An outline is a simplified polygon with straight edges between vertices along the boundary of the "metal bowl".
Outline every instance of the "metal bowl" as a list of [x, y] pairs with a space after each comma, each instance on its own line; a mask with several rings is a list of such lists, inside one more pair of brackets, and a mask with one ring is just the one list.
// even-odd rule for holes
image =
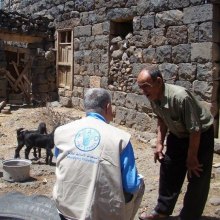
[[11, 159], [9, 160], [5, 160], [1, 163], [3, 163], [3, 179], [10, 182], [22, 182], [28, 180], [30, 177], [30, 166], [32, 162], [30, 160], [22, 159]]

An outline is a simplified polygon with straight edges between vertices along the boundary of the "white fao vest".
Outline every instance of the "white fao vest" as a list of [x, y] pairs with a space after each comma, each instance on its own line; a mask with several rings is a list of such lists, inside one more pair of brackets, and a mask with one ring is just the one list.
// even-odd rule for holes
[[62, 126], [56, 129], [54, 138], [55, 146], [61, 151], [57, 159], [56, 174], [57, 179], [54, 187], [53, 196], [58, 209], [65, 217], [76, 220], [125, 220], [125, 205], [122, 182], [120, 162], [120, 154], [127, 145], [130, 139], [130, 134], [124, 131], [110, 125], [101, 120], [90, 117], [87, 117]]

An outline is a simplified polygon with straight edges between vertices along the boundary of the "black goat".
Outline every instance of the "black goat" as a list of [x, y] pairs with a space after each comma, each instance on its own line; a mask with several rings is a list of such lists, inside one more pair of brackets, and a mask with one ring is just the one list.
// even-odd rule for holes
[[25, 153], [25, 158], [28, 159], [29, 159], [29, 155], [30, 151], [33, 147], [44, 148], [46, 149], [46, 164], [52, 165], [52, 159], [53, 155], [52, 150], [54, 146], [54, 131], [53, 131], [49, 134], [45, 134], [47, 135], [35, 133], [24, 133], [24, 141], [26, 146]]
[[[15, 151], [15, 156], [13, 157], [18, 158], [20, 157], [19, 151], [20, 153], [21, 148], [25, 145], [25, 139], [24, 141], [25, 135], [25, 134], [32, 133], [43, 134], [47, 134], [47, 130], [46, 125], [43, 121], [42, 123], [40, 123], [37, 130], [27, 130], [23, 128], [21, 128], [17, 129], [17, 139], [18, 145]], [[38, 148], [39, 159], [41, 156], [41, 150], [42, 149]], [[36, 147], [34, 147], [34, 157], [37, 157], [36, 151]]]

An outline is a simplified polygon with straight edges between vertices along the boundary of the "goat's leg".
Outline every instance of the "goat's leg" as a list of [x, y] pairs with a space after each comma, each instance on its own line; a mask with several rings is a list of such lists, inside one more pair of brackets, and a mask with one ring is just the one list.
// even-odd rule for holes
[[37, 152], [36, 147], [35, 147], [33, 148], [34, 152], [33, 154], [35, 158], [37, 158], [37, 154], [36, 150]]
[[29, 159], [29, 154], [32, 147], [27, 146], [25, 150], [25, 159]]
[[20, 158], [20, 151], [24, 145], [22, 144], [21, 144], [17, 146], [15, 150], [15, 153], [14, 158]]
[[41, 148], [38, 148], [38, 157], [41, 158]]
[[48, 164], [51, 165], [52, 165], [52, 162], [53, 154], [51, 149], [47, 149], [46, 152], [46, 164], [50, 163]]

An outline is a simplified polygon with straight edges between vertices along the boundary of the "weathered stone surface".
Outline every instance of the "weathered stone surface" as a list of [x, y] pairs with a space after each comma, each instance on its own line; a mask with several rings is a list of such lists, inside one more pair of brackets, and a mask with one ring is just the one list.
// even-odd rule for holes
[[73, 96], [80, 97], [78, 98], [83, 98], [84, 96], [84, 91], [83, 87], [80, 87], [74, 86], [73, 91]]
[[77, 109], [78, 109], [80, 100], [78, 97], [72, 97], [71, 99], [71, 103], [72, 107], [76, 108]]
[[141, 25], [142, 29], [153, 29], [155, 24], [155, 16], [154, 14], [150, 14], [150, 15], [143, 16], [141, 19]]
[[167, 38], [165, 36], [165, 28], [158, 28], [151, 30], [151, 42], [152, 46], [160, 46], [166, 44], [167, 44]]
[[117, 106], [124, 106], [126, 98], [126, 95], [128, 95], [124, 92], [115, 92], [113, 98], [113, 103]]
[[179, 66], [178, 75], [180, 80], [183, 80], [191, 82], [194, 80], [195, 80], [196, 74], [196, 64], [186, 63], [180, 63]]
[[184, 8], [189, 6], [190, 2], [190, 0], [169, 0], [169, 8], [171, 9]]
[[203, 4], [205, 5], [200, 5], [187, 8], [186, 7], [183, 11], [183, 20], [184, 24], [187, 24], [199, 22], [211, 21], [213, 17], [213, 5], [211, 4]]
[[91, 36], [91, 27], [92, 29], [91, 25], [87, 25], [85, 26], [79, 26], [74, 28], [74, 35], [76, 38], [79, 37], [87, 36]]
[[166, 45], [164, 46], [160, 46], [156, 48], [156, 61], [159, 63], [167, 62], [171, 62], [171, 58], [172, 48], [170, 45]]
[[208, 102], [212, 101], [211, 100], [212, 92], [212, 83], [210, 82], [208, 82], [196, 80], [193, 83], [193, 89], [194, 93], [198, 96], [199, 99], [200, 97], [200, 100], [204, 100]]
[[145, 95], [138, 95], [135, 100], [136, 104], [136, 109], [140, 112], [147, 113], [145, 114], [152, 113], [152, 107], [151, 109], [150, 101], [147, 99]]
[[91, 76], [90, 79], [90, 88], [99, 88], [100, 86], [100, 82], [101, 78], [97, 76]]
[[192, 83], [191, 83], [188, 81], [181, 80], [177, 80], [176, 82], [175, 80], [175, 85], [178, 85], [184, 87], [190, 91], [192, 92]]
[[136, 114], [134, 123], [132, 127], [135, 129], [142, 131], [152, 131], [154, 127], [153, 124], [155, 124], [155, 121], [152, 121], [152, 120], [148, 115], [141, 112], [142, 113], [138, 112]]
[[127, 20], [132, 19], [135, 15], [134, 10], [133, 12], [132, 8], [112, 8], [114, 9], [110, 9], [107, 13], [107, 18], [110, 20], [116, 21], [118, 22]]
[[83, 85], [83, 78], [84, 80], [83, 76], [79, 75], [75, 75], [74, 78], [74, 84], [75, 86], [79, 86], [82, 87]]
[[205, 22], [199, 25], [199, 41], [202, 42], [211, 42], [213, 39], [213, 22], [209, 21], [211, 22]]
[[155, 61], [156, 59], [156, 49], [154, 48], [146, 48], [148, 49], [144, 49], [143, 52], [143, 59], [144, 63], [151, 63]]
[[169, 82], [170, 80], [171, 82], [174, 81], [176, 79], [178, 72], [178, 66], [174, 64], [168, 63], [164, 63], [158, 66], [163, 76], [164, 80]]
[[72, 107], [72, 102], [71, 98], [60, 96], [59, 102], [60, 102], [62, 106], [67, 107]]
[[199, 28], [198, 24], [189, 24], [188, 27], [188, 41], [189, 43], [198, 42], [199, 36]]
[[190, 57], [191, 53], [191, 48], [190, 44], [180, 44], [172, 48], [172, 61], [175, 63], [186, 63], [191, 61], [191, 55]]
[[214, 61], [219, 59], [219, 46], [217, 44], [209, 42], [205, 42], [203, 43], [192, 43], [191, 46], [191, 61], [200, 62], [205, 62]]
[[116, 124], [125, 125], [126, 121], [126, 117], [128, 113], [128, 110], [125, 108], [118, 106], [116, 106], [115, 112], [115, 116], [114, 121]]
[[183, 20], [183, 15], [182, 11], [178, 10], [169, 10], [171, 11], [167, 11], [159, 13], [156, 14], [155, 22], [157, 27], [164, 27], [172, 25], [182, 25], [183, 23], [182, 18]]
[[212, 81], [213, 71], [213, 66], [211, 62], [203, 64], [197, 64], [197, 79], [201, 81], [206, 81], [210, 82]]
[[103, 34], [103, 24], [101, 23], [97, 24], [94, 24], [92, 27], [92, 35], [99, 35]]
[[172, 26], [168, 28], [167, 31], [166, 38], [167, 36], [168, 43], [172, 45], [183, 44], [187, 43], [187, 27], [185, 26]]

